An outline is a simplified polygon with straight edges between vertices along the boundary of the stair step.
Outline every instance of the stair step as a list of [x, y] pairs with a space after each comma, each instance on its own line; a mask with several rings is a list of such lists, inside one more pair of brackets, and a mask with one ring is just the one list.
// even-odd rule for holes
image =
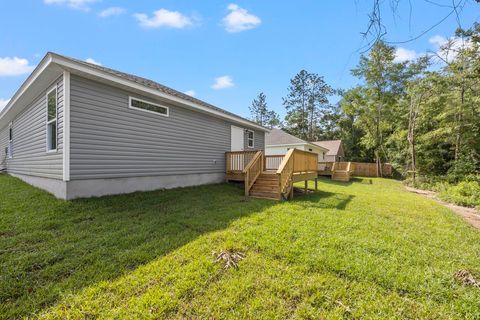
[[266, 186], [254, 185], [253, 187], [252, 185], [251, 191], [263, 191], [274, 192], [278, 192], [279, 190], [278, 186]]
[[273, 185], [278, 186], [278, 181], [274, 181], [262, 180], [258, 180], [258, 178], [255, 182], [255, 184], [268, 185]]
[[278, 181], [278, 177], [275, 175], [270, 176], [266, 175], [267, 176], [263, 175], [261, 175], [256, 179], [263, 180], [274, 181]]

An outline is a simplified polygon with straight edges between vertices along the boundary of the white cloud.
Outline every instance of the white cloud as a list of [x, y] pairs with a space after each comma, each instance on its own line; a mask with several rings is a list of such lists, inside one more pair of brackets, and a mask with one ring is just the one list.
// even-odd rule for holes
[[4, 99], [0, 98], [0, 111], [4, 109], [3, 108], [7, 105], [10, 100], [11, 99]]
[[120, 7], [109, 7], [109, 8], [102, 10], [98, 15], [103, 18], [120, 15], [126, 12], [126, 11], [124, 8]]
[[183, 92], [187, 95], [192, 96], [192, 97], [196, 95], [196, 92], [193, 90], [189, 90], [185, 92]]
[[255, 28], [261, 24], [261, 19], [258, 17], [250, 13], [245, 9], [242, 8], [235, 4], [229, 4], [227, 8], [230, 11], [222, 20], [224, 26], [226, 31], [231, 32], [239, 32]]
[[164, 9], [160, 9], [153, 12], [153, 16], [148, 18], [148, 15], [143, 13], [137, 13], [133, 15], [138, 21], [141, 26], [147, 28], [156, 28], [165, 27], [181, 29], [189, 26], [193, 25], [192, 19], [188, 17], [177, 11], [171, 11]]
[[99, 1], [97, 0], [44, 0], [44, 3], [48, 5], [65, 5], [73, 9], [87, 11], [91, 10], [90, 9], [89, 4]]
[[99, 66], [103, 66], [102, 65], [101, 63], [96, 61], [92, 58], [87, 58], [85, 61], [89, 63], [94, 64]]
[[30, 65], [27, 59], [20, 58], [16, 57], [10, 58], [11, 57], [0, 58], [0, 76], [15, 76], [30, 73], [36, 67], [31, 65]]
[[447, 43], [448, 40], [444, 37], [439, 35], [435, 35], [429, 39], [429, 43], [431, 43], [437, 50], [441, 48], [440, 47]]
[[211, 86], [212, 88], [217, 90], [222, 89], [229, 88], [234, 86], [233, 80], [230, 76], [224, 75], [226, 76], [222, 76], [215, 78], [215, 81], [213, 85]]
[[398, 47], [395, 51], [395, 55], [394, 62], [401, 63], [399, 62], [411, 61], [416, 59], [419, 55], [414, 50], [410, 50], [402, 47]]
[[456, 57], [459, 51], [463, 46], [468, 47], [472, 46], [471, 40], [464, 40], [460, 38], [456, 37], [445, 38], [445, 37], [439, 35], [435, 35], [429, 39], [430, 44], [432, 44], [437, 55], [437, 59], [440, 57], [444, 61], [450, 61]]

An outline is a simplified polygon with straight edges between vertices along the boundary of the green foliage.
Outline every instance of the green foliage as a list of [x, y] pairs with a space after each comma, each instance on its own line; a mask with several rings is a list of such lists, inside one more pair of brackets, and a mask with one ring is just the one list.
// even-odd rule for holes
[[257, 97], [257, 98], [253, 100], [252, 105], [249, 107], [252, 121], [264, 126], [271, 128], [276, 127], [280, 125], [280, 121], [279, 116], [275, 111], [269, 109], [266, 100], [266, 96], [262, 91]]
[[320, 138], [321, 135], [331, 127], [335, 118], [333, 114], [333, 108], [329, 102], [328, 98], [333, 92], [332, 88], [327, 84], [322, 77], [314, 73], [310, 73], [305, 70], [302, 70], [290, 80], [287, 97], [283, 98], [283, 103], [287, 111], [285, 119], [285, 129], [292, 134], [302, 139], [309, 141], [314, 141]]
[[[351, 72], [362, 81], [358, 86], [342, 93], [342, 98], [339, 104], [341, 109], [338, 119], [339, 136], [344, 139], [349, 159], [367, 161], [371, 162], [374, 157], [380, 157], [382, 162], [391, 162], [405, 177], [413, 171], [418, 175], [448, 175], [458, 182], [468, 175], [480, 173], [480, 24], [475, 23], [469, 30], [457, 30], [456, 37], [451, 38], [434, 57], [422, 57], [414, 61], [396, 63], [394, 57], [395, 48], [380, 41], [374, 45], [368, 55], [362, 56], [358, 66]], [[427, 68], [433, 63], [437, 64], [438, 68]]]
[[[452, 277], [456, 271], [466, 269], [477, 275], [480, 271], [480, 233], [446, 208], [428, 199], [404, 191], [399, 182], [385, 179], [357, 179], [347, 184], [324, 179], [319, 182], [319, 191], [284, 202], [261, 200], [245, 201], [241, 187], [225, 184], [70, 201], [61, 201], [12, 177], [0, 175], [0, 301], [0, 318], [81, 319], [291, 319], [358, 319], [480, 319], [480, 289], [461, 285]], [[234, 248], [246, 254], [238, 269], [224, 269], [211, 254], [229, 248]]]
[[458, 184], [453, 186], [449, 186], [439, 193], [440, 198], [446, 201], [460, 205], [464, 206], [473, 207], [480, 206], [480, 182], [476, 181], [463, 181]]

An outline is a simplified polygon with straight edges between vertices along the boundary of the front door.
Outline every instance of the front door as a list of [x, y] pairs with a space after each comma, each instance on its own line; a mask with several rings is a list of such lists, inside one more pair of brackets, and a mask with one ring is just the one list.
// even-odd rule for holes
[[231, 125], [231, 151], [243, 151], [244, 149], [244, 131], [242, 128]]

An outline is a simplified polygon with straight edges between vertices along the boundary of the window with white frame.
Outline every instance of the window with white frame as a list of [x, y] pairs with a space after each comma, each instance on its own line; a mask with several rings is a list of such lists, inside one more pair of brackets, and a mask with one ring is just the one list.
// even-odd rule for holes
[[11, 125], [9, 128], [9, 140], [8, 147], [6, 149], [6, 155], [9, 159], [13, 157], [13, 129]]
[[152, 102], [147, 101], [132, 97], [129, 97], [129, 108], [143, 111], [158, 114], [165, 116], [169, 116], [169, 108]]
[[254, 131], [248, 130], [247, 133], [247, 144], [248, 148], [254, 148]]
[[56, 88], [47, 93], [47, 152], [53, 151], [57, 151], [57, 130], [58, 132], [57, 123], [57, 92]]

